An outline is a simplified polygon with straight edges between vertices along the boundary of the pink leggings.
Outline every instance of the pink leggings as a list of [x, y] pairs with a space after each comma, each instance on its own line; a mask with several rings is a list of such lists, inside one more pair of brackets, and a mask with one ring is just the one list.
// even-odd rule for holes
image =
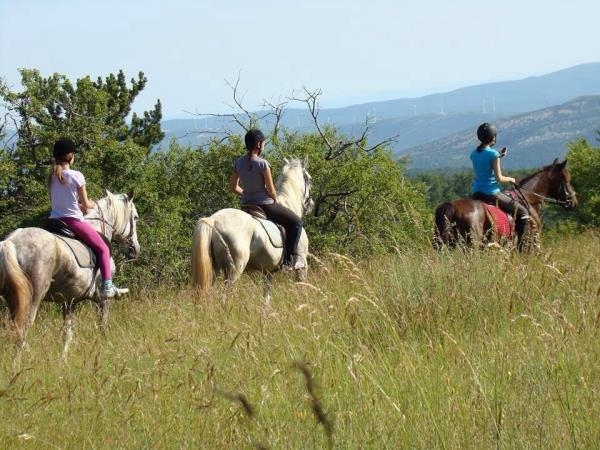
[[98, 232], [88, 223], [82, 220], [70, 217], [63, 217], [59, 219], [62, 220], [75, 235], [79, 239], [90, 247], [99, 261], [99, 267], [103, 281], [110, 280], [112, 279], [110, 260], [110, 250]]

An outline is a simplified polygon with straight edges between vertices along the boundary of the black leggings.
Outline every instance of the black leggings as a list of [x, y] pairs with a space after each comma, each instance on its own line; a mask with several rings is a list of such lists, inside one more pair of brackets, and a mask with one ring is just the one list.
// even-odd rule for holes
[[489, 204], [496, 205], [502, 210], [516, 218], [515, 223], [515, 229], [520, 240], [525, 230], [527, 222], [530, 218], [529, 214], [526, 207], [508, 195], [502, 192], [499, 192], [495, 194], [486, 194], [478, 191], [478, 192], [473, 193], [472, 198]]
[[301, 231], [303, 226], [301, 218], [288, 208], [278, 203], [268, 204], [260, 205], [269, 220], [281, 225], [286, 230], [285, 249], [285, 262], [287, 263], [291, 262], [291, 256], [297, 254], [297, 246], [301, 235]]

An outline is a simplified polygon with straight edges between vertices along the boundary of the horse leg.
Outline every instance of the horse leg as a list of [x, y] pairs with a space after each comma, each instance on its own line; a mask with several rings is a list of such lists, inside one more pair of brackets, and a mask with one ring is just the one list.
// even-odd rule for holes
[[486, 242], [493, 241], [493, 236], [494, 232], [493, 228], [493, 224], [484, 206], [480, 204], [481, 205], [476, 206], [474, 212], [466, 220], [469, 231], [466, 234], [466, 242], [468, 246], [473, 249], [477, 248], [481, 249], [484, 248]]
[[229, 264], [225, 264], [223, 268], [224, 276], [226, 283], [231, 284], [235, 283], [240, 277], [246, 267], [250, 256], [249, 251], [238, 250], [240, 251], [231, 251], [233, 260]]
[[32, 326], [36, 318], [39, 308], [42, 301], [49, 289], [51, 284], [51, 278], [43, 273], [41, 267], [38, 275], [32, 276], [32, 279], [36, 279], [37, 281], [32, 283], [33, 293], [29, 314], [28, 321], [28, 327]]
[[97, 302], [99, 313], [99, 324], [101, 332], [105, 334], [107, 329], [108, 321], [109, 304], [109, 300], [106, 296], [99, 295], [98, 302]]
[[73, 336], [72, 323], [73, 302], [65, 302], [62, 304], [63, 324], [63, 345], [62, 358], [66, 363], [67, 356]]
[[[292, 265], [295, 278], [295, 281], [300, 282], [298, 281], [303, 281], [306, 279], [307, 269], [307, 257], [308, 251], [307, 250], [303, 251], [299, 251], [296, 255], [292, 255]], [[307, 242], [305, 246], [307, 248]]]
[[266, 304], [270, 303], [271, 297], [272, 280], [273, 276], [272, 277], [272, 272], [264, 272], [263, 275], [263, 298]]
[[449, 249], [453, 249], [460, 245], [468, 244], [468, 238], [464, 228], [469, 229], [468, 225], [465, 227], [462, 219], [455, 210], [454, 202], [448, 202], [438, 205], [435, 211], [434, 230], [433, 240], [432, 244], [434, 249], [438, 251], [445, 247]]
[[525, 254], [539, 254], [541, 251], [540, 239], [539, 232], [536, 227], [532, 220], [529, 220], [527, 224], [520, 243], [519, 248], [520, 251]]

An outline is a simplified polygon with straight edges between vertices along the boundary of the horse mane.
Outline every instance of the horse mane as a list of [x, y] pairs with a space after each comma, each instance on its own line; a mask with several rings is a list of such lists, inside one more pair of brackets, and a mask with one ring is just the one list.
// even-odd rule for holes
[[[301, 159], [294, 158], [296, 159], [289, 160], [283, 167], [281, 173], [276, 182], [276, 189], [279, 197], [281, 197], [284, 205], [290, 207], [292, 202], [298, 202], [299, 207], [301, 206], [299, 200], [301, 201], [302, 191], [304, 179], [302, 169], [303, 171], [303, 163]], [[293, 207], [291, 208], [295, 210], [297, 208]], [[297, 175], [299, 171], [300, 176]]]
[[[115, 207], [117, 208], [113, 208], [113, 212], [114, 212], [116, 216], [114, 218], [115, 223], [123, 224], [126, 220], [125, 214], [127, 208], [123, 207], [124, 208]], [[124, 204], [122, 205], [126, 205], [127, 201], [127, 197], [126, 194], [111, 194], [113, 198], [113, 203], [116, 198]]]
[[519, 186], [523, 186], [525, 185], [534, 178], [538, 176], [538, 175], [546, 169], [546, 167], [545, 167], [541, 169], [532, 174], [528, 175], [524, 178], [520, 180], [517, 184]]
[[[107, 192], [107, 196], [98, 199], [99, 207], [100, 209], [100, 203], [103, 204], [104, 210], [110, 214], [112, 223], [115, 225], [123, 225], [126, 221], [126, 216], [127, 208], [125, 207], [118, 207], [118, 203], [121, 203], [125, 206], [127, 202], [127, 194], [114, 194], [108, 191]], [[112, 204], [112, 207], [109, 206], [109, 199]]]
[[529, 182], [531, 181], [539, 175], [544, 172], [548, 172], [553, 166], [552, 164], [545, 166], [533, 173], [520, 180], [517, 184], [519, 186], [524, 186]]
[[303, 162], [299, 159], [292, 159], [286, 163], [283, 167], [280, 175], [277, 180], [276, 187], [279, 194], [290, 194], [290, 190], [294, 187], [297, 191], [301, 187], [299, 182], [298, 184], [299, 178], [294, 176], [296, 174], [293, 172], [298, 170], [302, 171], [303, 167]]

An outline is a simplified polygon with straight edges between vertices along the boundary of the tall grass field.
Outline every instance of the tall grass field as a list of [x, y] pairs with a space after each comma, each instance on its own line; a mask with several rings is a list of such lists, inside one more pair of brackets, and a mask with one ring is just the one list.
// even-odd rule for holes
[[545, 241], [540, 256], [495, 250], [472, 253], [398, 250], [397, 254], [359, 262], [337, 254], [312, 259], [308, 279], [301, 284], [285, 273], [275, 275], [271, 303], [263, 302], [261, 277], [244, 275], [237, 285], [227, 287], [219, 280], [210, 294], [198, 294], [186, 286], [129, 286], [134, 294], [111, 302], [108, 330], [104, 336], [98, 328], [96, 307], [90, 302], [79, 305], [74, 316], [74, 339], [66, 361], [62, 360], [61, 314], [57, 305], [44, 304], [30, 332], [20, 363], [16, 366], [7, 306], [0, 307], [0, 447], [27, 449], [147, 449], [180, 448], [225, 449], [233, 448], [306, 449], [488, 448], [583, 449], [600, 447], [600, 233], [589, 233]]

